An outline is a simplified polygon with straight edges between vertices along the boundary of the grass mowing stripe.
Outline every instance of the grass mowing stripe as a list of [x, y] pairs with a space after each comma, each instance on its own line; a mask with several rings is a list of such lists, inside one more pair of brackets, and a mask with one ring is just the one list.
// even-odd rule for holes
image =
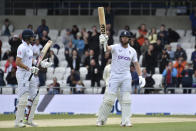
[[46, 127], [28, 128], [8, 128], [6, 129], [0, 128], [0, 131], [55, 131], [53, 130], [58, 131], [131, 131], [129, 130], [134, 131], [195, 131], [196, 129], [196, 123], [194, 122], [181, 122], [177, 123], [167, 123], [149, 124], [134, 124], [134, 126], [130, 128], [131, 127], [121, 127], [118, 125], [107, 125], [103, 127], [89, 126], [83, 126], [59, 127]]
[[[96, 116], [94, 115], [88, 115], [82, 114], [84, 115], [75, 115], [61, 114], [45, 115], [41, 114], [43, 115], [38, 114], [40, 115], [35, 115], [35, 119], [37, 120], [44, 119], [69, 119], [84, 118], [96, 118]], [[167, 115], [169, 116], [165, 115], [167, 116], [161, 115], [133, 115], [133, 117], [169, 117], [184, 118], [196, 118], [196, 115]], [[0, 116], [0, 121], [10, 120], [14, 120], [15, 119], [15, 115], [13, 114], [6, 115], [2, 114]], [[110, 117], [122, 117], [119, 115], [110, 115]]]

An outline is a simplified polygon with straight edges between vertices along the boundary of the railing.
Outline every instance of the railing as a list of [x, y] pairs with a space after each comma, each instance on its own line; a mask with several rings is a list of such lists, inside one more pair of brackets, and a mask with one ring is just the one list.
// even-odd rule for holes
[[37, 13], [38, 9], [47, 9], [48, 13], [46, 14], [51, 15], [93, 15], [94, 9], [95, 9], [99, 6], [111, 6], [116, 15], [155, 15], [156, 9], [161, 8], [166, 9], [171, 8], [175, 8], [186, 7], [187, 11], [188, 12], [182, 15], [187, 15], [192, 11], [193, 7], [196, 3], [196, 1], [192, 0], [186, 1], [188, 0], [134, 0], [49, 0], [45, 1], [41, 0], [7, 0], [3, 2], [5, 2], [5, 6], [4, 11], [5, 15], [25, 15], [25, 10], [28, 9], [33, 9], [35, 16]]

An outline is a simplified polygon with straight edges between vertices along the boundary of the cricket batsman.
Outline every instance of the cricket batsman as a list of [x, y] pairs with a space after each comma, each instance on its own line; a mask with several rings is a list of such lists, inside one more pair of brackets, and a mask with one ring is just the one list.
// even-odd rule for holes
[[[27, 29], [22, 32], [22, 40], [23, 38], [21, 45], [18, 47], [17, 52], [16, 62], [17, 68], [16, 76], [18, 83], [18, 90], [17, 94], [18, 98], [17, 109], [16, 114], [15, 127], [25, 127], [26, 125], [33, 126], [37, 126], [37, 124], [33, 123], [34, 113], [36, 109], [39, 99], [39, 94], [38, 87], [39, 81], [37, 75], [37, 74], [39, 70], [37, 67], [31, 65], [36, 65], [37, 60], [33, 60], [33, 51], [31, 43], [34, 41], [34, 33], [30, 30]], [[41, 67], [46, 68], [51, 66], [52, 64], [51, 62], [47, 62], [47, 60], [44, 60], [40, 62], [41, 66]], [[26, 117], [26, 121], [24, 124], [24, 114], [26, 106], [28, 108]], [[32, 73], [34, 74], [31, 80], [30, 81], [28, 80], [31, 74]]]
[[107, 92], [105, 93], [102, 104], [100, 107], [98, 114], [97, 122], [96, 126], [103, 126], [106, 122], [109, 114], [110, 114], [113, 105], [117, 96], [118, 91], [120, 90], [121, 112], [122, 110], [121, 126], [131, 127], [132, 125], [130, 120], [131, 114], [131, 95], [130, 97], [131, 89], [131, 82], [132, 80], [130, 70], [130, 66], [132, 62], [133, 62], [137, 72], [139, 76], [139, 83], [142, 88], [145, 84], [145, 80], [146, 79], [142, 78], [142, 75], [139, 63], [137, 59], [137, 55], [136, 50], [129, 46], [129, 42], [131, 35], [128, 31], [123, 31], [120, 35], [120, 44], [117, 44], [109, 46], [107, 45], [108, 37], [106, 34], [101, 34], [99, 37], [100, 44], [106, 46], [107, 51], [111, 52], [112, 54], [111, 72], [109, 80]]

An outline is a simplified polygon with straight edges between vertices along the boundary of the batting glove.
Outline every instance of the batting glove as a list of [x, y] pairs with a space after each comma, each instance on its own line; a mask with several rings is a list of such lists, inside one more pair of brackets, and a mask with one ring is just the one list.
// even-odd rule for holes
[[48, 62], [48, 57], [46, 60], [45, 58], [42, 62], [41, 60], [41, 64], [40, 62], [42, 68], [46, 68], [50, 67], [53, 63], [52, 62]]
[[109, 36], [105, 34], [101, 34], [99, 37], [99, 40], [100, 44], [105, 45], [107, 45], [108, 37]]
[[31, 67], [29, 71], [34, 74], [38, 74], [39, 68], [38, 68], [34, 66], [32, 67]]
[[146, 83], [145, 79], [141, 76], [139, 76], [139, 84], [142, 89], [144, 87]]

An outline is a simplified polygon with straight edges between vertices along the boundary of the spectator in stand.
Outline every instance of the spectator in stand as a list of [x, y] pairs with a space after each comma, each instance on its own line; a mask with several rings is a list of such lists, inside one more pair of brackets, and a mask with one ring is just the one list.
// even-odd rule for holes
[[144, 66], [146, 67], [147, 73], [152, 74], [156, 73], [155, 72], [155, 67], [157, 63], [156, 64], [157, 60], [156, 62], [156, 57], [154, 52], [154, 48], [153, 45], [149, 45], [148, 51], [145, 53], [144, 57], [143, 61], [144, 59]]
[[[182, 74], [182, 86], [185, 88], [188, 87], [186, 88], [191, 88], [192, 87], [192, 83], [193, 79], [192, 81], [193, 70], [191, 68], [191, 64], [186, 64], [185, 69], [183, 70], [181, 74]], [[183, 93], [191, 93], [191, 89], [185, 89], [183, 91]]]
[[10, 50], [6, 50], [6, 51], [3, 56], [2, 59], [3, 60], [7, 60], [11, 55], [11, 51]]
[[64, 54], [65, 52], [65, 57], [68, 62], [69, 60], [69, 58], [73, 56], [72, 55], [73, 50], [77, 50], [76, 49], [72, 43], [72, 41], [69, 41], [68, 45], [69, 46], [65, 47], [65, 51]]
[[2, 24], [1, 35], [6, 36], [11, 36], [12, 31], [13, 33], [14, 28], [12, 24], [10, 22], [8, 18], [7, 17], [4, 21], [4, 22], [3, 26]]
[[162, 50], [164, 49], [161, 44], [161, 42], [158, 38], [157, 43], [153, 44], [154, 48], [154, 52], [157, 60], [161, 60], [159, 59], [161, 56]]
[[170, 59], [169, 55], [166, 51], [166, 49], [163, 49], [162, 52], [160, 60], [159, 69], [160, 74], [164, 73], [163, 72], [163, 71], [168, 64]]
[[190, 20], [192, 24], [192, 35], [195, 36], [196, 36], [196, 8], [195, 6], [193, 12], [190, 16]]
[[106, 24], [110, 24], [112, 29], [113, 29], [114, 25], [114, 14], [110, 6], [109, 6], [107, 7], [106, 8], [105, 16], [106, 20]]
[[171, 28], [169, 28], [168, 31], [168, 41], [169, 43], [173, 42], [177, 42], [180, 38], [179, 34]]
[[50, 59], [50, 61], [54, 64], [52, 65], [54, 68], [58, 67], [59, 63], [59, 59], [58, 58], [51, 49], [50, 51], [50, 57], [49, 55]]
[[88, 41], [88, 45], [89, 49], [90, 49], [94, 50], [95, 56], [98, 57], [100, 53], [100, 49], [99, 45], [100, 47], [99, 40], [99, 35], [100, 35], [97, 30], [97, 27], [95, 26], [93, 26], [92, 29], [93, 30], [91, 34], [92, 35], [89, 35]]
[[142, 77], [145, 78], [146, 82], [146, 85], [144, 86], [145, 88], [144, 94], [151, 94], [153, 90], [147, 88], [153, 88], [153, 87], [155, 83], [154, 78], [153, 80], [152, 75], [148, 74], [145, 68], [142, 70]]
[[43, 47], [40, 43], [39, 39], [36, 39], [35, 44], [33, 46], [33, 53], [34, 59], [37, 59], [38, 55], [39, 57], [40, 52]]
[[[165, 88], [165, 93], [167, 93], [167, 88], [176, 87], [177, 82], [176, 81], [176, 80], [178, 73], [177, 69], [174, 67], [173, 66], [172, 62], [169, 62], [162, 74], [163, 76], [164, 81], [163, 79], [164, 82], [163, 83], [165, 87], [164, 90]], [[171, 89], [171, 93], [175, 93], [173, 89]]]
[[1, 61], [2, 49], [2, 41], [0, 39], [0, 61]]
[[67, 85], [68, 83], [71, 88], [72, 86], [71, 91], [71, 93], [75, 94], [76, 92], [76, 88], [75, 90], [76, 85], [80, 80], [80, 76], [78, 72], [74, 70], [71, 70], [70, 76], [67, 78]]
[[80, 57], [78, 54], [77, 50], [73, 50], [72, 53], [72, 57], [69, 58], [68, 63], [70, 68], [74, 70], [79, 71], [80, 67], [81, 58]]
[[158, 39], [162, 40], [161, 41], [161, 43], [163, 47], [168, 44], [169, 44], [168, 41], [168, 33], [165, 28], [166, 28], [164, 24], [162, 24], [160, 28], [160, 32], [158, 34]]
[[[135, 35], [131, 35], [130, 42], [129, 42], [131, 47], [132, 47], [136, 50], [138, 59], [138, 61], [141, 54], [140, 47], [140, 46], [136, 39], [136, 36]], [[143, 44], [144, 46], [147, 44]]]
[[13, 56], [10, 56], [6, 62], [5, 67], [5, 73], [7, 73], [11, 72], [12, 68], [15, 68], [16, 70], [16, 64]]
[[195, 72], [196, 68], [196, 44], [195, 47], [195, 51], [192, 52], [191, 59], [193, 65], [193, 69]]
[[187, 55], [185, 51], [181, 46], [180, 44], [177, 44], [177, 48], [175, 52], [175, 58], [176, 60], [181, 57], [184, 59], [182, 60], [187, 60]]
[[172, 49], [171, 45], [167, 45], [167, 53], [169, 54], [170, 60], [175, 60], [174, 50], [173, 52]]
[[42, 35], [39, 40], [40, 40], [40, 43], [44, 48], [45, 44], [49, 41], [47, 40], [51, 40], [52, 39], [48, 36], [48, 32], [45, 30], [43, 30]]
[[0, 86], [5, 86], [6, 85], [4, 79], [4, 73], [2, 69], [0, 69]]
[[132, 94], [140, 94], [139, 80], [139, 78], [134, 66], [135, 65], [131, 65], [130, 70], [132, 78]]
[[27, 29], [34, 31], [33, 30], [33, 25], [29, 24], [27, 27]]
[[138, 35], [136, 36], [138, 36], [137, 40], [141, 47], [143, 45], [146, 37], [147, 33], [146, 25], [144, 24], [142, 24], [138, 29]]
[[83, 40], [84, 40], [85, 45], [83, 46], [85, 46], [84, 49], [84, 50], [88, 49], [86, 48], [88, 44], [88, 31], [87, 33], [86, 28], [82, 28], [81, 32]]
[[84, 88], [85, 90], [83, 82], [81, 80], [79, 81], [78, 81], [76, 85], [75, 92], [77, 94], [84, 94]]
[[90, 56], [86, 57], [84, 64], [84, 66], [88, 68], [90, 66], [90, 62], [93, 58], [96, 62], [97, 64], [98, 62], [98, 58], [95, 56], [94, 51], [95, 50], [91, 50], [89, 51], [89, 55]]
[[141, 55], [145, 56], [144, 55], [148, 50], [148, 48], [150, 44], [148, 39], [146, 37], [144, 43], [140, 48], [141, 54]]
[[7, 87], [16, 88], [17, 86], [16, 72], [16, 68], [12, 67], [11, 71], [9, 72], [6, 78], [7, 83]]
[[87, 50], [86, 49], [83, 56], [82, 54], [81, 60], [82, 66], [85, 67], [85, 61], [89, 56], [89, 51]]
[[157, 43], [157, 35], [156, 28], [154, 26], [151, 30], [151, 31], [148, 35], [148, 37], [150, 44], [154, 44]]
[[16, 59], [17, 50], [19, 46], [22, 42], [19, 38], [18, 35], [15, 35], [9, 39], [9, 43], [11, 47], [11, 55], [15, 57], [13, 58]]
[[85, 43], [82, 36], [80, 32], [78, 32], [77, 35], [77, 39], [75, 39], [73, 40], [73, 44], [74, 44], [78, 52], [79, 56], [82, 56], [83, 54], [84, 49], [85, 45]]
[[112, 31], [106, 31], [106, 32], [108, 36], [108, 45], [113, 45], [114, 42], [112, 33], [110, 32]]
[[49, 95], [61, 94], [60, 93], [60, 85], [57, 81], [57, 79], [55, 76], [53, 79], [53, 83], [49, 84], [47, 90]]
[[37, 28], [36, 33], [37, 34], [38, 34], [40, 40], [43, 36], [42, 37], [43, 33], [44, 29], [47, 33], [48, 35], [49, 31], [49, 28], [46, 24], [46, 20], [44, 19], [41, 20], [41, 25]]
[[75, 40], [76, 38], [77, 40], [77, 34], [79, 31], [79, 29], [77, 25], [73, 25], [72, 27], [72, 31], [71, 32]]
[[179, 87], [182, 82], [182, 71], [184, 70], [186, 63], [187, 65], [186, 61], [183, 61], [185, 60], [181, 57], [179, 57], [174, 64], [174, 68], [176, 68], [178, 73], [177, 78], [177, 87]]
[[[105, 54], [103, 58], [102, 56], [101, 65], [101, 74], [102, 74], [102, 70], [103, 72], [106, 65], [107, 64], [109, 59], [111, 59], [111, 57], [110, 52], [106, 52], [103, 54]], [[102, 75], [101, 75], [101, 76], [102, 76]]]
[[193, 75], [192, 78], [193, 82], [192, 80], [192, 87], [196, 87], [196, 70], [195, 70]]
[[74, 39], [72, 33], [71, 35], [71, 30], [69, 29], [66, 30], [66, 34], [63, 38], [63, 41], [62, 41], [65, 47], [68, 47], [69, 46], [69, 42], [73, 40]]
[[95, 60], [93, 58], [90, 62], [90, 67], [88, 69], [88, 73], [86, 77], [87, 80], [91, 80], [91, 86], [94, 87], [95, 86], [95, 82], [96, 82], [98, 87], [100, 87], [100, 72], [99, 67]]

